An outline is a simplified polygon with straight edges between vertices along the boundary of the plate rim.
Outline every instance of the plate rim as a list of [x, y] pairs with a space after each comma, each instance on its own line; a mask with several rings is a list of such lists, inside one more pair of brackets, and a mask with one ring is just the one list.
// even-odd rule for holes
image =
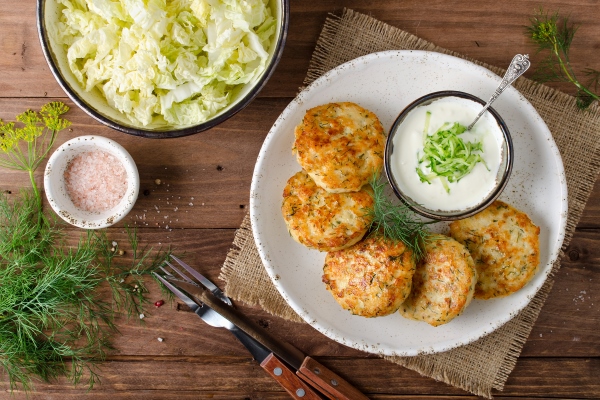
[[469, 336], [464, 341], [442, 341], [431, 346], [425, 345], [419, 349], [397, 351], [378, 348], [376, 352], [370, 346], [346, 339], [342, 335], [322, 326], [307, 313], [302, 307], [289, 300], [284, 290], [279, 283], [279, 278], [270, 264], [268, 256], [263, 251], [260, 233], [257, 228], [257, 216], [256, 191], [260, 175], [269, 144], [277, 133], [277, 126], [282, 123], [298, 104], [302, 102], [313, 89], [322, 85], [324, 81], [333, 80], [347, 69], [352, 69], [353, 64], [362, 65], [372, 59], [398, 57], [405, 55], [419, 56], [423, 58], [434, 57], [450, 59], [454, 62], [464, 63], [480, 71], [484, 74], [490, 74], [500, 82], [501, 78], [487, 68], [466, 59], [443, 53], [421, 50], [385, 50], [364, 55], [348, 61], [326, 72], [303, 89], [285, 108], [274, 123], [266, 136], [259, 152], [253, 173], [250, 194], [250, 221], [255, 244], [263, 265], [271, 281], [288, 305], [308, 324], [329, 338], [346, 346], [371, 353], [389, 356], [412, 356], [442, 352], [471, 343], [484, 337], [498, 329], [511, 320], [528, 306], [544, 285], [549, 277], [553, 272], [553, 267], [558, 259], [565, 238], [568, 213], [568, 190], [563, 160], [555, 140], [550, 130], [533, 105], [525, 98], [521, 92], [511, 86], [506, 90], [515, 91], [520, 100], [539, 120], [538, 122], [542, 132], [548, 138], [549, 148], [557, 155], [552, 159], [556, 164], [562, 198], [559, 218], [557, 244], [549, 254], [549, 260], [544, 271], [538, 271], [545, 275], [532, 294], [527, 296], [527, 300], [501, 318], [491, 323], [489, 327]]

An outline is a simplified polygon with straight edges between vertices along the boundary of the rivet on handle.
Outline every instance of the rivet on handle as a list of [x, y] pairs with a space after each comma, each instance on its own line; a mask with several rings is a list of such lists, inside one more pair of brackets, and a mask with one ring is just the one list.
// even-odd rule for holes
[[334, 379], [333, 379], [330, 381], [333, 386], [337, 386], [338, 384], [338, 382]]
[[320, 371], [321, 372], [319, 368], [315, 368], [314, 371], [314, 373], [318, 375], [319, 373], [320, 375]]
[[274, 375], [279, 376], [281, 376], [283, 372], [281, 368], [279, 367], [275, 367], [273, 371]]
[[304, 389], [300, 388], [296, 390], [296, 395], [299, 397], [303, 397], [305, 396], [305, 392]]

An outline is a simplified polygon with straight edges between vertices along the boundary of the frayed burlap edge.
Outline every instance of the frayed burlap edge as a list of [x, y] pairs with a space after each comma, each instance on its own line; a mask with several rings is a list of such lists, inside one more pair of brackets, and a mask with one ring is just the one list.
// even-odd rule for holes
[[[514, 366], [553, 285], [552, 275], [561, 267], [558, 260], [553, 267], [550, 276], [528, 306], [506, 324], [492, 333], [473, 343], [442, 353], [412, 357], [383, 357], [388, 360], [404, 366], [425, 375], [463, 389], [480, 396], [491, 398], [492, 389], [502, 390], [506, 381]], [[537, 109], [549, 126], [564, 159], [569, 195], [569, 212], [563, 250], [568, 246], [600, 170], [600, 141], [596, 139], [600, 123], [600, 113], [596, 104], [587, 111], [586, 119], [579, 118], [575, 134], [564, 134], [560, 128], [566, 117], [576, 109], [576, 103], [573, 97], [521, 77], [514, 85]], [[504, 73], [503, 69], [485, 64], [439, 47], [429, 42], [360, 13], [345, 9], [341, 15], [331, 15], [327, 18], [311, 60], [304, 84], [307, 85], [326, 72], [344, 62], [372, 52], [397, 49], [436, 51], [462, 58], [483, 66], [500, 75]], [[259, 305], [271, 314], [295, 321], [301, 321], [300, 317], [287, 305], [268, 278], [254, 244], [249, 218], [247, 215], [236, 235], [233, 248], [229, 253], [222, 270], [221, 278], [227, 282], [226, 291], [230, 297], [252, 305]], [[346, 59], [331, 57], [335, 50], [347, 48]], [[573, 157], [581, 152], [584, 148], [590, 157]], [[578, 130], [593, 134], [576, 136]], [[363, 42], [359, 43], [348, 41], [349, 37]]]

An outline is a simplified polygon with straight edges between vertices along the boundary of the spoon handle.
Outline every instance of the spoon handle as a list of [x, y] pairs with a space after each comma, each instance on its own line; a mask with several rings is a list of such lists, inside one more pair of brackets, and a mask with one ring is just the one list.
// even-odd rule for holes
[[511, 85], [517, 78], [524, 74], [531, 64], [528, 55], [517, 54], [511, 62], [500, 84], [494, 93], [472, 123], [468, 126], [467, 130], [470, 130], [478, 120], [507, 87]]

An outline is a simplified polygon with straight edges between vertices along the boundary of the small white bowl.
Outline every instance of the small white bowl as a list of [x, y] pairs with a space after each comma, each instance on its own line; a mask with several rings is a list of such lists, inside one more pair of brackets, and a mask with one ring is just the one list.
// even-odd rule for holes
[[[68, 141], [58, 148], [50, 157], [45, 170], [44, 179], [44, 189], [48, 200], [52, 208], [62, 219], [75, 226], [88, 229], [100, 229], [113, 225], [127, 215], [133, 207], [138, 197], [140, 181], [136, 165], [130, 154], [119, 144], [114, 141], [100, 136], [90, 135], [77, 137]], [[76, 156], [82, 153], [96, 150], [102, 150], [114, 156], [122, 163], [127, 175], [127, 191], [119, 203], [111, 209], [101, 212], [91, 212], [82, 210], [76, 207], [68, 195], [65, 183], [64, 173], [70, 161]]]

